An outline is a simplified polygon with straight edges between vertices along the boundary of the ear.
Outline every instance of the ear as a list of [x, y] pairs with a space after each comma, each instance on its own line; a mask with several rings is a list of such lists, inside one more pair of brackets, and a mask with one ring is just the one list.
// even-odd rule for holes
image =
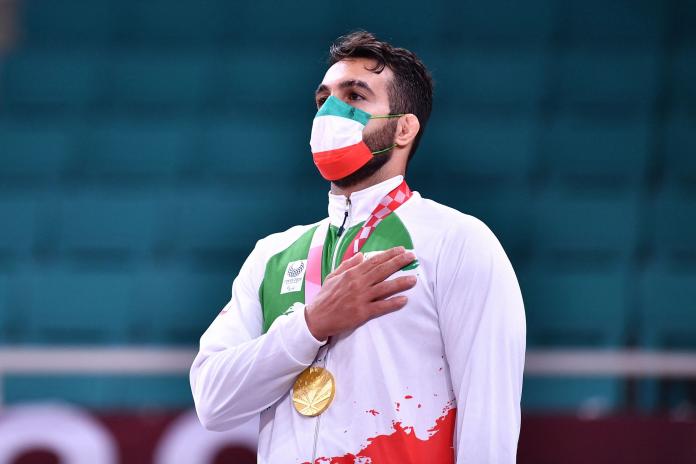
[[410, 145], [420, 130], [420, 124], [416, 115], [408, 113], [399, 118], [394, 142], [399, 147], [403, 147]]

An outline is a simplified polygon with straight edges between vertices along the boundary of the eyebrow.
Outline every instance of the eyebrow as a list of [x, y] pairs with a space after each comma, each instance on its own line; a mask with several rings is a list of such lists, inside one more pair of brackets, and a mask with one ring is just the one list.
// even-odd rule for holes
[[[366, 82], [361, 80], [352, 79], [350, 80], [346, 80], [339, 83], [338, 86], [341, 89], [356, 87], [362, 88], [374, 96], [374, 92]], [[315, 92], [315, 96], [322, 92], [330, 90], [327, 85], [320, 84]]]

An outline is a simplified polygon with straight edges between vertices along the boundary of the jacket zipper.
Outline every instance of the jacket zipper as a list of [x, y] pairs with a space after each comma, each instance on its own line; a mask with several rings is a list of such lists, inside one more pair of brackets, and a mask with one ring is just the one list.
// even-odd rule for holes
[[[351, 202], [348, 196], [346, 200], [343, 223], [338, 230], [337, 235], [339, 238], [335, 246], [331, 264], [331, 271], [335, 270], [336, 266], [336, 258], [341, 244], [345, 236], [344, 225], [346, 229], [350, 227], [350, 219], [349, 221]], [[316, 457], [318, 438], [319, 428], [321, 417], [321, 413], [317, 418], [315, 425], [315, 430], [313, 448], [311, 463], [314, 464]], [[327, 367], [328, 355], [328, 346], [324, 356], [324, 367]], [[331, 343], [330, 339], [328, 343]]]
[[[341, 235], [344, 231], [344, 226], [342, 224], [337, 233], [339, 239], [335, 247], [332, 259], [332, 272], [336, 267], [336, 259], [339, 247], [342, 242], [345, 235]], [[349, 217], [350, 213], [351, 202], [349, 197], [347, 197], [346, 202], [344, 214], [344, 219], [345, 229], [348, 229], [350, 225]]]

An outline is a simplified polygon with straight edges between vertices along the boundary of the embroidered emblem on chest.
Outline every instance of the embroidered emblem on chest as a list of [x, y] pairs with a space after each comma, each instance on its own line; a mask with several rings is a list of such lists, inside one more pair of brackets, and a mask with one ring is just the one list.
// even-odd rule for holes
[[280, 292], [282, 294], [300, 291], [302, 287], [304, 277], [307, 265], [307, 259], [289, 262], [286, 268]]

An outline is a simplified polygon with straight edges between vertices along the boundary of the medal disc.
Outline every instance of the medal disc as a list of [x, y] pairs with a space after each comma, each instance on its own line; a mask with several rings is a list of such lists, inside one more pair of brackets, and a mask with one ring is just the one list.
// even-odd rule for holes
[[305, 369], [297, 378], [293, 386], [292, 399], [296, 410], [301, 414], [307, 416], [315, 416], [320, 414], [326, 410], [334, 398], [335, 390], [335, 384], [333, 375], [326, 369], [316, 366], [312, 366]]

